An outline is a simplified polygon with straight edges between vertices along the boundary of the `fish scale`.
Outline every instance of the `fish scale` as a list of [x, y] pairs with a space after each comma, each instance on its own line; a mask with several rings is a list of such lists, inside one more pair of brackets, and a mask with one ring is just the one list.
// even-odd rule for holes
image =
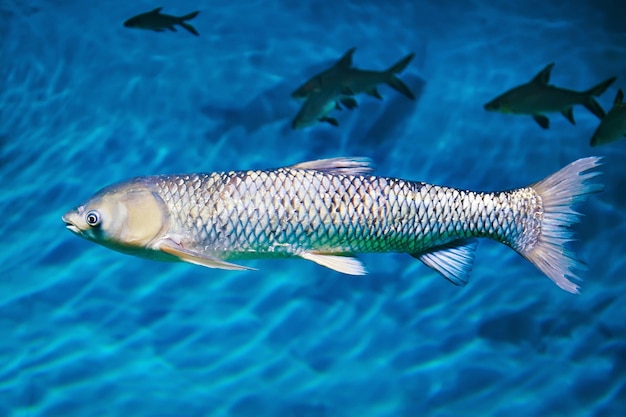
[[[296, 254], [300, 251], [311, 250], [328, 253], [385, 252], [389, 251], [415, 253], [423, 251], [427, 245], [440, 245], [456, 239], [471, 237], [489, 237], [505, 243], [515, 242], [522, 230], [516, 226], [531, 224], [527, 216], [540, 207], [531, 199], [537, 194], [528, 189], [510, 192], [511, 199], [503, 193], [478, 193], [414, 182], [382, 177], [340, 175], [296, 169], [282, 169], [275, 171], [243, 171], [189, 177], [158, 176], [156, 191], [163, 197], [186, 245], [216, 251], [228, 251], [228, 259], [243, 257], [247, 254], [267, 251]], [[182, 183], [188, 183], [188, 187], [178, 187]], [[204, 224], [199, 225], [198, 216]]]

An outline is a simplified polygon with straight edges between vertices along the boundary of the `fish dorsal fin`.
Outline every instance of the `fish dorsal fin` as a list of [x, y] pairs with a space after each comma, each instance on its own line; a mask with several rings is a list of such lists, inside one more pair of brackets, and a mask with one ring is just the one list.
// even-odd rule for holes
[[367, 273], [362, 263], [357, 259], [353, 257], [316, 253], [312, 252], [304, 252], [298, 255], [302, 258], [316, 263], [320, 265], [339, 272], [350, 275], [366, 275]]
[[159, 14], [163, 7], [159, 7], [149, 12], [151, 14]]
[[424, 263], [424, 264], [438, 272], [455, 285], [464, 286], [468, 281], [469, 274], [473, 264], [477, 243], [477, 239], [462, 239], [440, 246], [434, 248], [425, 253], [411, 254]]
[[354, 46], [347, 51], [346, 52], [335, 65], [335, 67], [347, 69], [352, 67], [352, 56], [356, 49]]
[[614, 105], [618, 105], [623, 104], [624, 94], [622, 89], [619, 89], [617, 93], [614, 101]]
[[336, 174], [343, 174], [356, 175], [369, 173], [373, 171], [372, 161], [368, 158], [364, 157], [340, 157], [336, 158], [324, 159], [302, 162], [289, 167], [293, 169], [312, 170]]
[[254, 268], [247, 267], [234, 264], [221, 260], [200, 252], [185, 248], [180, 244], [169, 238], [164, 238], [156, 244], [157, 248], [163, 252], [176, 257], [182, 261], [211, 268], [231, 270], [254, 270]]
[[540, 72], [532, 79], [531, 83], [534, 83], [542, 85], [546, 85], [549, 83], [550, 79], [551, 71], [555, 64], [556, 63], [550, 63]]

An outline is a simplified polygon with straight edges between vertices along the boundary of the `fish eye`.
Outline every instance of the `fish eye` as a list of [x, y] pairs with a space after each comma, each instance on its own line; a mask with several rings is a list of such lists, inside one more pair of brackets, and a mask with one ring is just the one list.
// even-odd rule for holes
[[86, 214], [85, 219], [89, 226], [94, 227], [99, 225], [101, 221], [101, 218], [99, 212], [95, 210], [91, 210]]

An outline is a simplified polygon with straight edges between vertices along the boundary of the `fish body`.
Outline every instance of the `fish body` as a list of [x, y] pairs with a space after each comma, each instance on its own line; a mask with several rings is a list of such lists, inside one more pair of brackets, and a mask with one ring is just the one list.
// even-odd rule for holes
[[176, 31], [175, 25], [180, 25], [194, 35], [199, 36], [199, 34], [195, 28], [190, 24], [186, 22], [196, 17], [199, 13], [199, 10], [180, 17], [160, 13], [162, 6], [151, 11], [137, 15], [125, 21], [123, 26], [130, 28], [134, 28], [150, 30], [161, 32], [166, 31], [164, 30]]
[[583, 105], [599, 118], [603, 119], [605, 112], [593, 97], [601, 95], [615, 80], [615, 76], [585, 91], [581, 92], [560, 88], [549, 84], [550, 76], [554, 63], [547, 66], [529, 82], [516, 87], [495, 98], [483, 107], [488, 111], [494, 111], [507, 114], [531, 115], [540, 126], [545, 129], [549, 128], [549, 120], [544, 114], [549, 113], [560, 112], [574, 125], [575, 121], [573, 115], [573, 105]]
[[339, 158], [306, 162], [277, 169], [140, 177], [104, 188], [83, 204], [62, 216], [67, 228], [75, 234], [120, 252], [157, 260], [182, 261], [222, 269], [251, 269], [231, 262], [242, 259], [300, 257], [346, 274], [363, 275], [366, 269], [353, 255], [363, 252], [406, 252], [417, 258], [455, 284], [465, 285], [474, 258], [475, 238], [485, 237], [507, 244], [532, 262], [562, 288], [575, 293], [579, 287], [569, 279], [577, 279], [575, 271], [581, 265], [563, 244], [572, 239], [567, 227], [579, 218], [570, 206], [600, 188], [589, 181], [597, 172], [583, 173], [598, 165], [600, 159], [591, 157], [576, 161], [534, 185], [509, 191], [483, 193], [372, 175], [368, 159]]
[[395, 76], [402, 72], [415, 56], [414, 52], [408, 55], [386, 70], [382, 71], [365, 70], [357, 69], [352, 66], [352, 57], [356, 48], [350, 48], [334, 66], [315, 75], [291, 93], [293, 98], [304, 99], [315, 93], [327, 88], [338, 88], [337, 85], [341, 86], [342, 90], [352, 95], [365, 93], [379, 99], [383, 99], [377, 88], [379, 84], [385, 83], [398, 91], [410, 99], [414, 100], [415, 96], [402, 80]]
[[602, 120], [600, 124], [594, 133], [590, 143], [591, 146], [597, 146], [616, 141], [626, 136], [626, 103], [623, 102], [624, 94], [621, 88], [616, 95], [613, 106]]

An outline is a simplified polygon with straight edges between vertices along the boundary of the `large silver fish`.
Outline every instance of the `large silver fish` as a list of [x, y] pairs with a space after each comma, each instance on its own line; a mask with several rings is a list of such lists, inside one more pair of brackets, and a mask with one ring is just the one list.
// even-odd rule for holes
[[581, 265], [564, 245], [573, 238], [568, 226], [578, 220], [579, 214], [570, 207], [602, 187], [588, 181], [599, 173], [587, 171], [599, 165], [599, 157], [590, 157], [578, 160], [531, 186], [501, 192], [475, 192], [392, 178], [372, 176], [369, 160], [360, 158], [340, 158], [312, 161], [277, 169], [141, 177], [104, 188], [83, 204], [62, 216], [68, 229], [82, 237], [118, 251], [147, 258], [170, 261], [183, 261], [214, 268], [233, 269], [251, 269], [230, 262], [239, 259], [278, 257], [300, 257], [346, 274], [361, 275], [366, 273], [365, 268], [353, 255], [360, 252], [403, 252], [411, 254], [457, 285], [466, 284], [473, 260], [477, 237], [490, 238], [508, 245], [534, 264], [560, 287], [569, 292], [578, 292], [576, 271]]

